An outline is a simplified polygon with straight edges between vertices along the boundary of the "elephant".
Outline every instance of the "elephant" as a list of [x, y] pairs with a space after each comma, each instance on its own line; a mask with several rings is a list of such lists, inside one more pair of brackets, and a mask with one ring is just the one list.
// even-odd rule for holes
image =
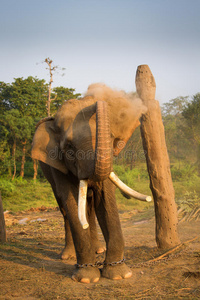
[[[39, 160], [43, 172], [50, 184], [64, 218], [65, 228], [65, 246], [62, 256], [68, 258], [74, 255], [75, 250], [77, 263], [72, 276], [73, 280], [85, 283], [98, 282], [101, 276], [112, 279], [130, 278], [133, 273], [124, 261], [124, 243], [115, 196], [115, 186], [119, 187], [125, 196], [132, 197], [145, 201], [151, 201], [150, 196], [143, 195], [127, 187], [113, 172], [113, 156], [117, 156], [125, 146], [135, 129], [139, 124], [139, 118], [146, 110], [139, 98], [127, 95], [123, 92], [114, 91], [102, 84], [92, 84], [83, 98], [65, 101], [54, 117], [49, 117], [41, 120], [37, 126], [32, 145], [32, 158]], [[96, 262], [96, 252], [104, 251], [98, 240], [95, 220], [96, 216], [106, 243], [106, 257], [101, 272]]]

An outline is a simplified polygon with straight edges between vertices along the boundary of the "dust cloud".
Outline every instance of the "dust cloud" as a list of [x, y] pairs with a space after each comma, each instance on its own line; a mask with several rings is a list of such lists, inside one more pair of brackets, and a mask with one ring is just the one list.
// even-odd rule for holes
[[143, 104], [141, 99], [138, 97], [136, 93], [127, 93], [123, 91], [119, 90], [114, 90], [102, 83], [94, 83], [89, 86], [87, 91], [84, 96], [87, 97], [93, 97], [96, 101], [101, 100], [107, 102], [109, 107], [110, 113], [111, 124], [113, 125], [113, 131], [115, 131], [115, 124], [117, 129], [121, 128], [121, 132], [118, 132], [118, 136], [123, 136], [125, 131], [130, 130], [130, 124], [134, 124], [138, 121], [142, 114], [146, 113], [147, 109], [145, 105]]

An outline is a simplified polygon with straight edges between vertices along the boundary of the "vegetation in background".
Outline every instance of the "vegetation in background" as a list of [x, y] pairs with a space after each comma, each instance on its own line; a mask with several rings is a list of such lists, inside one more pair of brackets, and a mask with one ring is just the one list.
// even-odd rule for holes
[[57, 206], [56, 200], [50, 187], [49, 183], [44, 180], [40, 181], [34, 181], [29, 179], [27, 180], [19, 177], [12, 180], [14, 181], [10, 180], [1, 178], [0, 183], [0, 190], [2, 195], [3, 203], [4, 210], [7, 210], [13, 212], [23, 211], [29, 209], [43, 206], [48, 207], [53, 207]]
[[[11, 84], [7, 84], [3, 82], [0, 82], [0, 133], [1, 131], [0, 140], [0, 175], [8, 174], [9, 177], [13, 179], [17, 176], [24, 177], [25, 169], [28, 163], [32, 162], [30, 153], [32, 140], [35, 129], [35, 126], [39, 120], [47, 116], [47, 112], [46, 107], [48, 91], [48, 85], [42, 80], [30, 76], [26, 79], [18, 78]], [[74, 94], [75, 90], [62, 87], [57, 87], [53, 89], [52, 97], [51, 110], [52, 114], [55, 113], [63, 102], [70, 99], [79, 97], [81, 94]], [[35, 177], [33, 172], [32, 177]]]
[[[49, 96], [49, 85], [44, 80], [29, 76], [28, 78], [16, 78], [12, 84], [0, 82], [0, 189], [4, 204], [4, 209], [15, 211], [21, 210], [43, 205], [47, 206], [56, 205], [53, 194], [48, 183], [45, 180], [40, 169], [37, 170], [37, 161], [32, 161], [30, 154], [31, 149], [31, 145], [36, 123], [41, 119], [47, 116], [47, 102], [50, 97], [51, 101], [51, 115], [54, 115], [63, 102], [81, 96], [72, 88], [58, 87], [52, 88]], [[172, 176], [176, 193], [176, 200], [180, 204], [182, 200], [184, 206], [188, 199], [189, 203], [195, 199], [199, 199], [200, 191], [200, 93], [198, 93], [191, 98], [187, 97], [178, 97], [169, 101], [163, 105], [162, 110], [163, 121], [165, 128], [166, 139], [171, 165]], [[114, 169], [121, 179], [127, 184], [135, 189], [147, 194], [151, 193], [149, 187], [149, 181], [139, 128], [137, 128], [125, 148], [114, 161]], [[119, 205], [128, 207], [132, 209], [136, 207], [140, 209], [151, 207], [154, 204], [143, 203], [133, 199], [125, 199], [118, 190], [117, 195]], [[37, 177], [37, 181], [32, 179]]]

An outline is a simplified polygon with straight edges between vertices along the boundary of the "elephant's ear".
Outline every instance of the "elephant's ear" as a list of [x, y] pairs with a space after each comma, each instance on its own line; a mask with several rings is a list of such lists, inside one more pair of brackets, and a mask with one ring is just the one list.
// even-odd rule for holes
[[60, 138], [58, 133], [56, 133], [54, 126], [54, 120], [52, 119], [42, 122], [39, 123], [33, 139], [32, 148], [32, 152], [31, 154], [33, 159], [36, 159], [45, 163], [57, 169], [66, 174], [67, 173], [67, 169], [65, 165], [64, 160], [62, 153], [60, 149]]

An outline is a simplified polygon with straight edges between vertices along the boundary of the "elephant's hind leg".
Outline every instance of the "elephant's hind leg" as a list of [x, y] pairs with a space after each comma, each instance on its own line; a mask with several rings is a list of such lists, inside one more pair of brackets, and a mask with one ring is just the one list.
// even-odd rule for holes
[[76, 254], [73, 241], [70, 227], [69, 222], [67, 218], [68, 217], [64, 217], [65, 231], [65, 246], [62, 252], [61, 253], [61, 259], [65, 260], [70, 259], [74, 259], [76, 258]]
[[60, 255], [62, 259], [68, 259], [75, 258], [76, 256], [75, 250], [70, 227], [68, 219], [67, 220], [66, 210], [62, 201], [62, 197], [60, 196], [57, 190], [56, 183], [56, 174], [59, 174], [60, 172], [54, 168], [40, 161], [40, 165], [43, 172], [46, 178], [51, 185], [53, 192], [59, 207], [64, 219], [65, 235], [65, 246]]
[[106, 249], [106, 247], [99, 241], [97, 227], [96, 221], [96, 217], [94, 205], [94, 198], [93, 191], [90, 189], [89, 188], [87, 199], [88, 206], [87, 213], [88, 211], [88, 216], [90, 232], [92, 244], [94, 245], [95, 251], [98, 254], [103, 253]]

